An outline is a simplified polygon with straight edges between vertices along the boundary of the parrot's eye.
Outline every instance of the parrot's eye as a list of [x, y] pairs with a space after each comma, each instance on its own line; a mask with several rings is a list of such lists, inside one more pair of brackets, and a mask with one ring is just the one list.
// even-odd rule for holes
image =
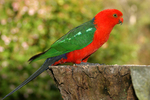
[[117, 14], [113, 14], [113, 15], [116, 19], [117, 15]]

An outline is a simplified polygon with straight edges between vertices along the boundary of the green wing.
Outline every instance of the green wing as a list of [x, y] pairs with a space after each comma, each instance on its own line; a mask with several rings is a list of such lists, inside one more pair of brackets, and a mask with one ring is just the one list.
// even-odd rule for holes
[[94, 34], [96, 29], [94, 23], [93, 24], [94, 20], [93, 18], [92, 20], [82, 24], [79, 26], [71, 30], [65, 35], [58, 40], [53, 44], [51, 45], [50, 49], [49, 49], [33, 60], [34, 61], [40, 60], [41, 59], [53, 57], [61, 55], [72, 51], [81, 49], [85, 47], [93, 41]]

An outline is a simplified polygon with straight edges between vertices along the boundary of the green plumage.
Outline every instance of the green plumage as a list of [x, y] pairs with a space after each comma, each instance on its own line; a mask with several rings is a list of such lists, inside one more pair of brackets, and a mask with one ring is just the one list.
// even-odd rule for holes
[[53, 57], [67, 53], [72, 51], [81, 49], [85, 47], [93, 41], [94, 34], [96, 29], [94, 23], [93, 24], [94, 20], [95, 19], [93, 19], [89, 21], [84, 23], [77, 27], [71, 30], [65, 35], [58, 40], [53, 44], [51, 45], [50, 49], [49, 49], [45, 52], [41, 54], [37, 57], [35, 57], [35, 59], [30, 60], [32, 61], [36, 61], [41, 59]]

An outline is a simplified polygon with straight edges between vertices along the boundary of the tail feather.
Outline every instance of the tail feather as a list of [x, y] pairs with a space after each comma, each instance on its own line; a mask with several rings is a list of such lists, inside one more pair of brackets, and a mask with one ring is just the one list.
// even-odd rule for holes
[[47, 67], [51, 65], [60, 59], [66, 56], [60, 55], [61, 56], [52, 57], [53, 58], [48, 58], [42, 66], [28, 78], [22, 83], [12, 91], [3, 98], [2, 100], [4, 99], [15, 92], [16, 91], [18, 90], [31, 81], [39, 75], [44, 71], [49, 68]]

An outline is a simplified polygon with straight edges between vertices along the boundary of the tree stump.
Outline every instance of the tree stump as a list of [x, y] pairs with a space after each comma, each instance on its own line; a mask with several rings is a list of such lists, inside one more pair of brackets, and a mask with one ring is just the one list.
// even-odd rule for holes
[[49, 66], [49, 68], [47, 71], [51, 77], [52, 77], [56, 84], [64, 100], [138, 100], [135, 94], [132, 83], [131, 79], [129, 66], [125, 66], [111, 65], [113, 66], [107, 65], [99, 65], [91, 66], [87, 65], [79, 66], [68, 66], [64, 65], [66, 66]]

